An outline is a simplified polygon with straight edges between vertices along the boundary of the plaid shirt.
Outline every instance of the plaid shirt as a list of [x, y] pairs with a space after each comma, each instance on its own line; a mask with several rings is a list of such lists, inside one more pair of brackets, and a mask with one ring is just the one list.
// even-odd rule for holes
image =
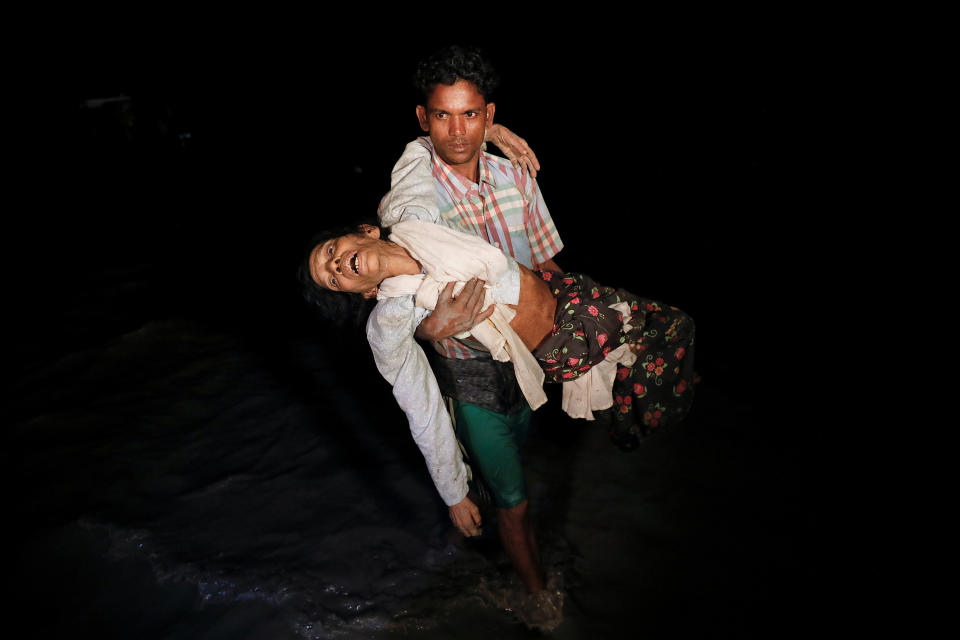
[[[555, 256], [563, 245], [535, 180], [513, 166], [508, 160], [483, 152], [479, 164], [479, 184], [474, 184], [457, 173], [434, 153], [432, 173], [437, 192], [439, 212], [451, 227], [477, 235], [510, 255], [520, 263], [530, 268]], [[447, 339], [433, 344], [440, 354], [448, 358], [466, 359], [487, 355], [466, 346], [471, 342]]]

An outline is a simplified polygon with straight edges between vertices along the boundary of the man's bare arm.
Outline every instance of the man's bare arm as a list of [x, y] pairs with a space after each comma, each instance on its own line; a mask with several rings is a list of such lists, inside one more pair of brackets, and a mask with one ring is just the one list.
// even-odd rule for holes
[[419, 339], [434, 341], [442, 340], [467, 331], [487, 318], [494, 312], [494, 304], [483, 310], [485, 282], [476, 278], [471, 278], [457, 297], [453, 298], [454, 282], [449, 282], [441, 292], [434, 311], [420, 323], [415, 332], [415, 336]]
[[563, 272], [563, 271], [555, 262], [552, 258], [536, 265], [537, 268]]

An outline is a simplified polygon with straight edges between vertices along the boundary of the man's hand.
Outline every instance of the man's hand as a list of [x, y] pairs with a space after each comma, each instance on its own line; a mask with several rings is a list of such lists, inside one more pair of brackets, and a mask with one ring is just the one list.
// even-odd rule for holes
[[525, 140], [521, 138], [505, 127], [498, 124], [494, 124], [486, 129], [485, 140], [491, 142], [497, 146], [512, 163], [514, 167], [519, 167], [522, 171], [530, 174], [532, 178], [536, 178], [537, 173], [540, 169], [539, 163], [534, 153]]
[[481, 523], [481, 519], [479, 510], [473, 502], [467, 496], [462, 501], [455, 505], [449, 507], [449, 511], [450, 517], [453, 523], [465, 536], [470, 537], [479, 536], [481, 533], [480, 527]]
[[433, 341], [445, 339], [470, 329], [492, 315], [494, 308], [492, 304], [484, 310], [485, 282], [473, 277], [464, 287], [457, 298], [453, 298], [454, 282], [449, 282], [440, 293], [436, 306], [431, 315], [424, 319], [417, 328], [415, 334], [417, 338]]

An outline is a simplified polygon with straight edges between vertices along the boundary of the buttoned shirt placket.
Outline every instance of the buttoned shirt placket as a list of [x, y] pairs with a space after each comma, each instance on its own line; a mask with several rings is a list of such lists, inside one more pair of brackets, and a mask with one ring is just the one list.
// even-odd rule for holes
[[[478, 161], [478, 183], [470, 183], [437, 157], [433, 156], [433, 174], [438, 190], [442, 190], [448, 203], [446, 208], [441, 207], [440, 214], [448, 224], [463, 231], [477, 235], [527, 266], [553, 255], [562, 246], [546, 210], [538, 199], [538, 210], [526, 194], [529, 190], [539, 195], [535, 183], [529, 184], [524, 181], [530, 179], [520, 175], [514, 180], [496, 174], [491, 164], [495, 160], [482, 153]], [[433, 345], [442, 356], [462, 359], [481, 357], [485, 355], [462, 341], [447, 339]], [[509, 180], [507, 184], [499, 185], [499, 179]], [[520, 241], [527, 243], [525, 248], [516, 244]], [[531, 230], [531, 224], [538, 225]]]

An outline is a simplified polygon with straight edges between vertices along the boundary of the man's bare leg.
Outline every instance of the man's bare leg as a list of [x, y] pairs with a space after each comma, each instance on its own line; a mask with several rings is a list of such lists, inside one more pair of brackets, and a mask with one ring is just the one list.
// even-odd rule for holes
[[502, 544], [513, 564], [522, 582], [531, 593], [536, 593], [544, 589], [545, 584], [544, 575], [541, 567], [539, 553], [528, 509], [529, 500], [525, 500], [518, 505], [509, 509], [497, 508], [498, 529]]

